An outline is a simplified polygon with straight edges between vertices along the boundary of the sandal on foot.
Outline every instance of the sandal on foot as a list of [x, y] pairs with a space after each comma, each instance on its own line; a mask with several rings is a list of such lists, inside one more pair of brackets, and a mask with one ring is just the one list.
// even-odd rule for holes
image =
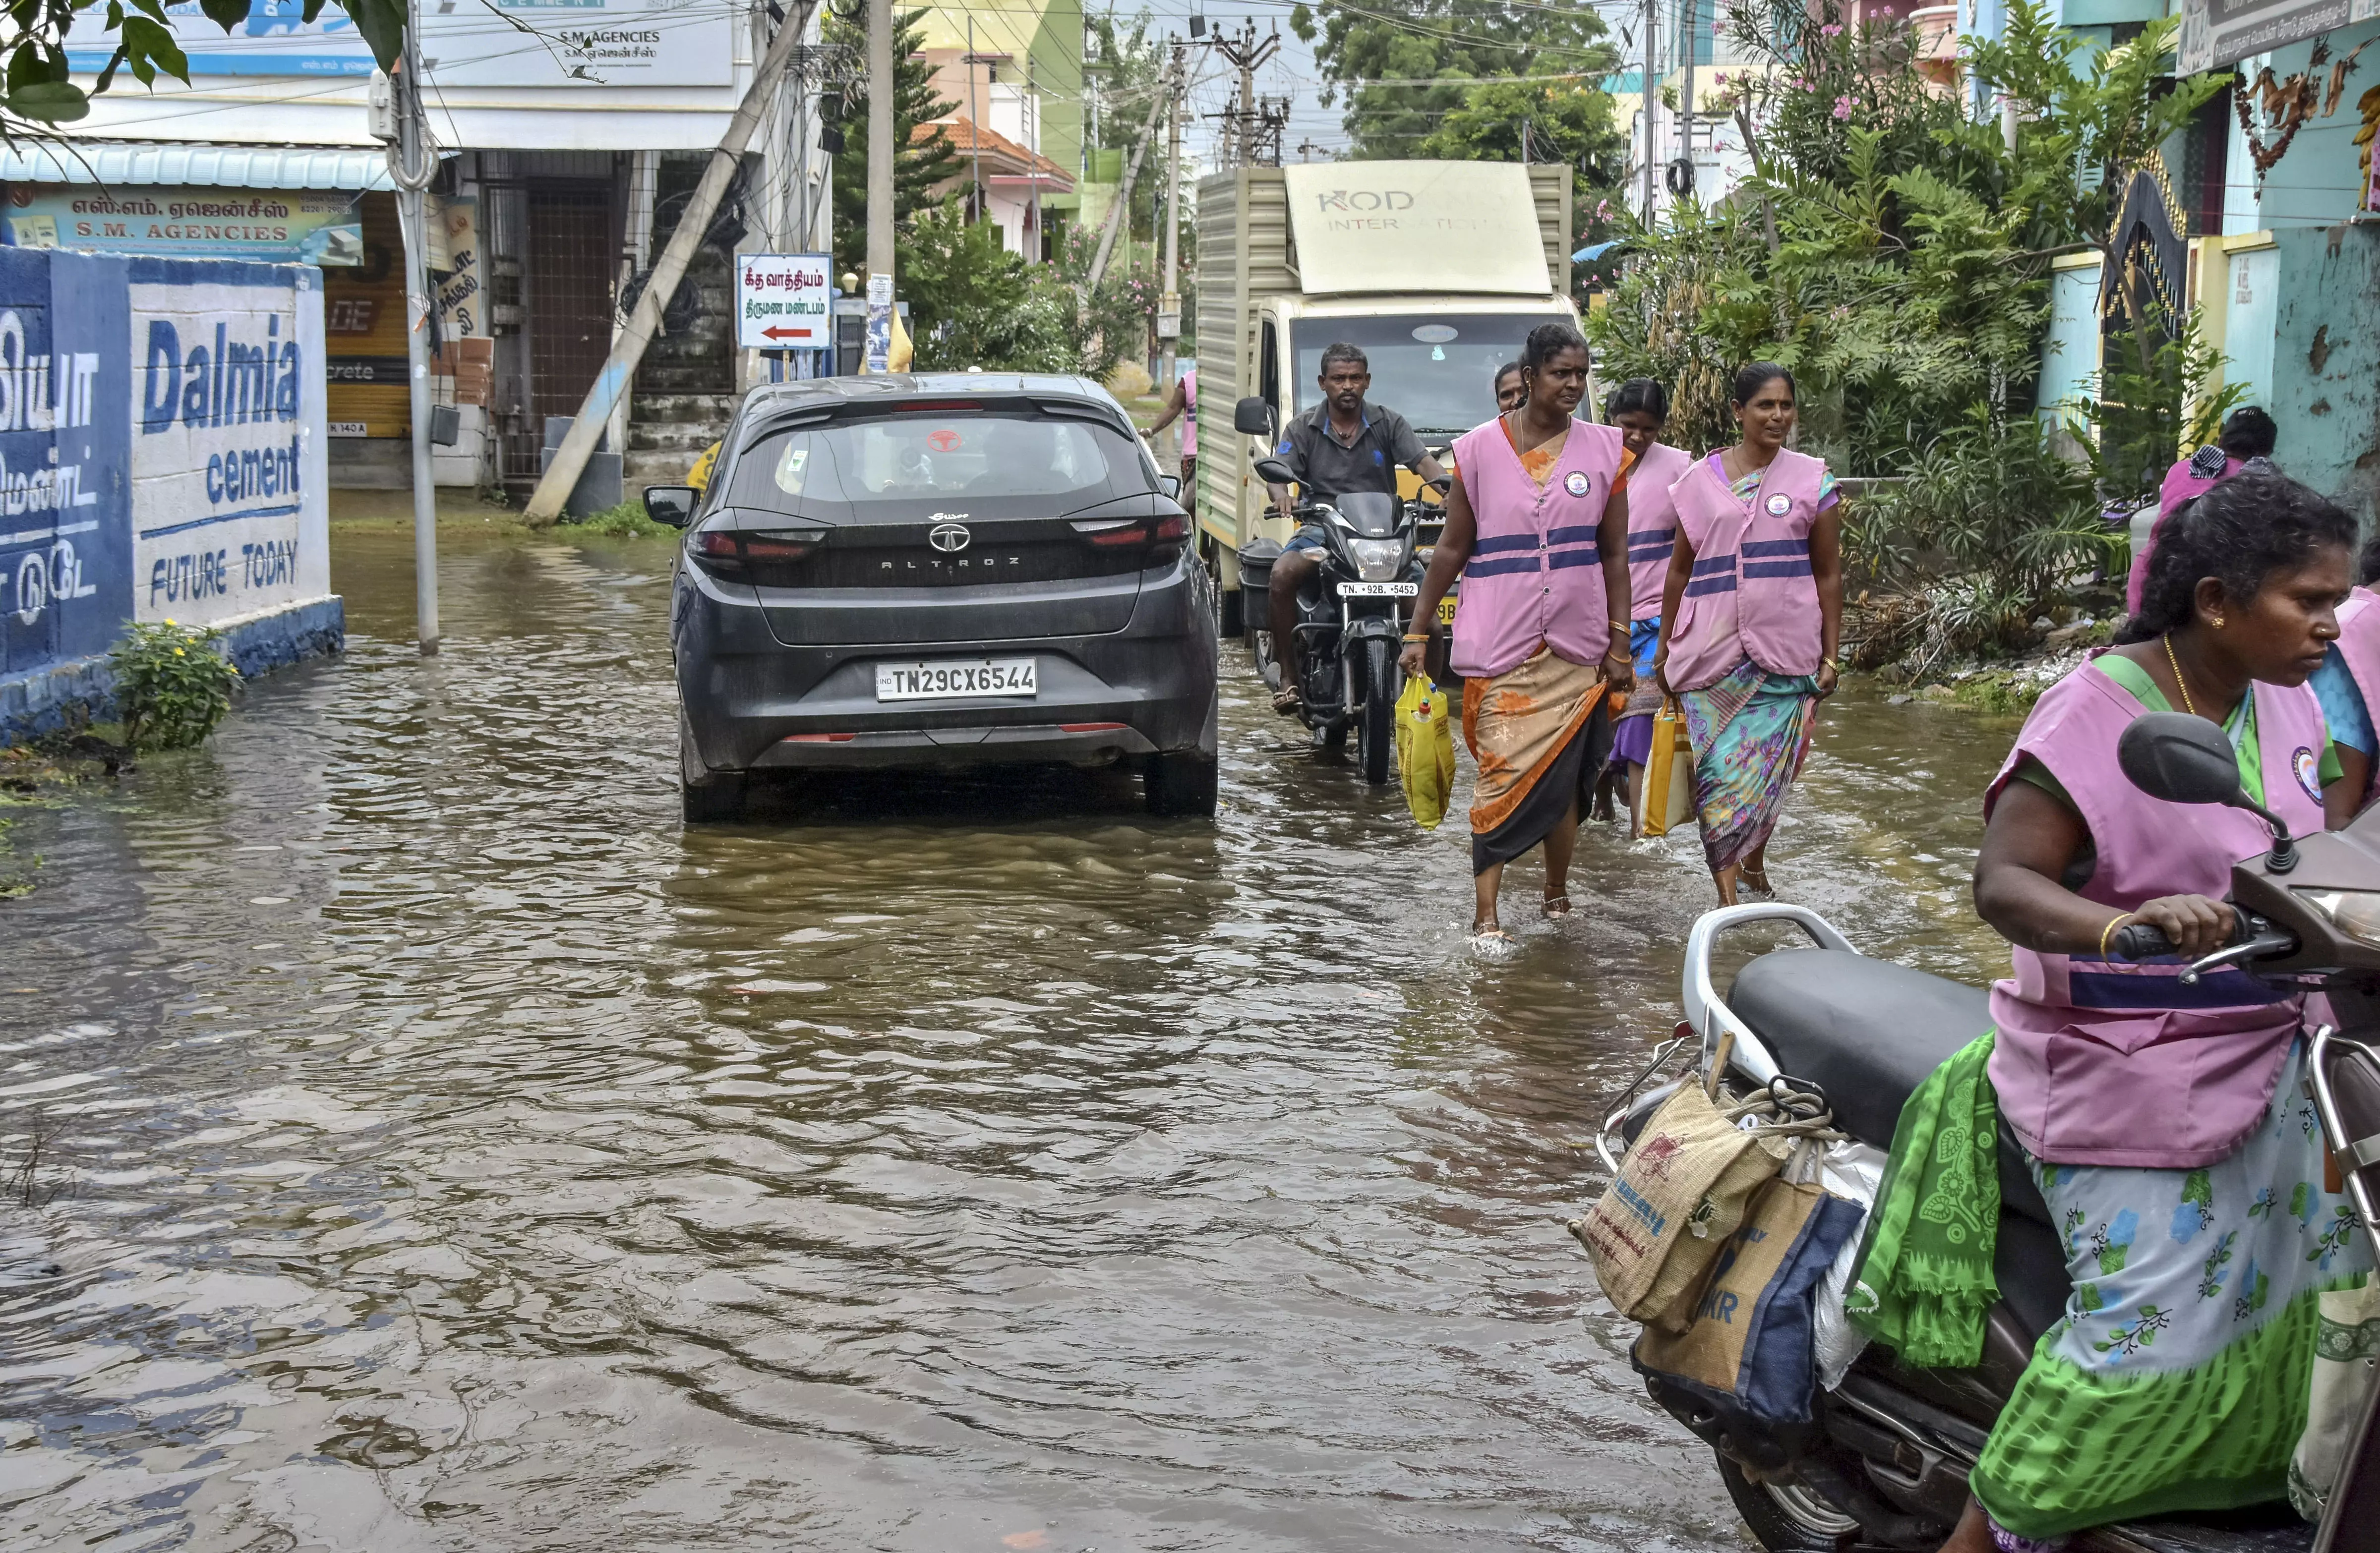
[[1542, 902], [1542, 913], [1548, 918], [1565, 916], [1572, 913], [1572, 905], [1566, 892], [1544, 895]]
[[1776, 895], [1776, 891], [1769, 881], [1765, 870], [1756, 871], [1739, 867], [1739, 883], [1743, 887], [1773, 900]]
[[1294, 688], [1284, 686], [1275, 693], [1272, 703], [1273, 709], [1278, 714], [1285, 716], [1298, 716], [1302, 710], [1302, 699]]
[[1518, 940], [1499, 927], [1473, 932], [1468, 940], [1468, 946], [1474, 955], [1484, 960], [1502, 960], [1517, 953], [1520, 947]]

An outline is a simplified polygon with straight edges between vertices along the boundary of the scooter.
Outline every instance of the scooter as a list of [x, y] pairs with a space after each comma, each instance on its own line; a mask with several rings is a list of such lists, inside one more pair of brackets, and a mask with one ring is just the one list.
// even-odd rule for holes
[[[2037, 1339], [2061, 1317], [2070, 1289], [2064, 1244], [2005, 1123], [1998, 1147], [2001, 1209], [1994, 1269], [2001, 1297], [1989, 1313], [1983, 1362], [1969, 1370], [1917, 1369], [1871, 1343], [1833, 1390], [1817, 1390], [1813, 1424], [1779, 1430], [1646, 1377], [1648, 1394], [1714, 1450], [1723, 1484], [1762, 1547], [1777, 1550], [1937, 1549], [1962, 1512], [1970, 1473]], [[1860, 953], [1830, 923], [1800, 905], [1764, 904], [1719, 909], [1698, 919], [1686, 946], [1680, 1044], [1699, 1050], [1694, 1073], [1621, 1101], [1596, 1142], [1608, 1168], [1679, 1085], [1718, 1077], [1720, 1093], [1742, 1098], [1783, 1078], [1791, 1090], [1823, 1095], [1840, 1129], [1880, 1168], [1903, 1102], [1935, 1067], [1992, 1024], [1985, 991]], [[2119, 764], [2137, 789], [2171, 803], [2228, 805], [2259, 813], [2274, 832], [2271, 851], [2233, 867], [2234, 940], [2186, 968], [2184, 981], [2228, 965], [2291, 989], [2325, 992], [2339, 1024], [2312, 1032], [2310, 1085], [2328, 1145], [2367, 1236], [2380, 1201], [2380, 807], [2342, 831], [2298, 839], [2242, 793], [2229, 740], [2211, 722], [2183, 713], [2140, 716], [2119, 741]], [[2077, 1547], [2138, 1553], [2332, 1553], [2380, 1547], [2380, 1387], [2373, 1389], [2319, 1527], [2307, 1527], [2286, 1504], [2248, 1512], [2164, 1518], [2096, 1529], [2077, 1538]], [[1722, 998], [1714, 980], [1713, 955], [1722, 938], [1750, 925], [1798, 927], [1816, 947], [1760, 953], [1742, 965]], [[2110, 948], [2128, 961], [2173, 954], [2171, 942], [2138, 922], [2119, 929]]]
[[[1301, 721], [1314, 733], [1317, 746], [1340, 747], [1351, 726], [1356, 734], [1358, 760], [1365, 781], [1377, 785], [1389, 782], [1394, 738], [1394, 710], [1404, 679], [1399, 666], [1409, 601], [1418, 594], [1423, 564], [1416, 553], [1419, 505], [1383, 492], [1349, 492], [1330, 503], [1302, 502], [1292, 510], [1298, 521], [1320, 525], [1326, 540], [1314, 581], [1299, 592], [1296, 625]], [[1285, 673], [1268, 630], [1257, 635], [1257, 665], [1268, 686], [1278, 690]], [[1280, 459], [1262, 458], [1254, 467], [1258, 479], [1270, 484], [1290, 485], [1296, 477]]]

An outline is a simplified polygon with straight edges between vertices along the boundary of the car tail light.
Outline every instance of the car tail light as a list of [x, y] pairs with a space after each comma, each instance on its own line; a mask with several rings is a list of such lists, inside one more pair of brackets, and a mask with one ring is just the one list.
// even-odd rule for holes
[[825, 529], [752, 530], [708, 528], [696, 531], [687, 539], [687, 555], [712, 575], [725, 581], [784, 586], [790, 579], [783, 575], [808, 557], [826, 537]]
[[1103, 549], [1145, 545], [1176, 548], [1189, 536], [1189, 519], [1184, 515], [1175, 514], [1152, 519], [1130, 518], [1079, 520], [1071, 526], [1091, 544]]

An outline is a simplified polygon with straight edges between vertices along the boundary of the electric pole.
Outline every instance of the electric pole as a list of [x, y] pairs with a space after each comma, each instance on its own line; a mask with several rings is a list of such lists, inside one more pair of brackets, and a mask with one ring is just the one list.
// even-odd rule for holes
[[1170, 394], [1175, 381], [1181, 313], [1177, 270], [1180, 193], [1182, 94], [1185, 73], [1184, 45], [1174, 42], [1162, 84], [1169, 99], [1166, 160], [1166, 190], [1160, 294], [1157, 321], [1160, 355], [1158, 392], [1162, 396]]
[[428, 271], [428, 228], [424, 195], [439, 165], [421, 104], [418, 11], [408, 3], [405, 41], [398, 71], [391, 84], [397, 136], [388, 154], [397, 199], [406, 264], [407, 323], [419, 652], [425, 656], [437, 655], [440, 646], [435, 486], [431, 438], [432, 408], [429, 342], [433, 299]]
[[[891, 291], [894, 264], [893, 221], [894, 102], [893, 28], [891, 0], [868, 0], [867, 25], [868, 98], [866, 208], [868, 286], [871, 314], [880, 290], [886, 294], [886, 306], [894, 306]], [[869, 318], [871, 335], [877, 321]]]
[[1696, 106], [1696, 56], [1700, 44], [1701, 0], [1693, 0], [1682, 8], [1686, 18], [1681, 26], [1681, 58], [1683, 82], [1680, 133], [1681, 153], [1687, 164], [1686, 179], [1689, 193], [1694, 193], [1695, 166], [1693, 136]]
[[1255, 71], [1270, 59], [1281, 45], [1277, 32], [1258, 42], [1252, 19], [1245, 21], [1237, 40], [1219, 32], [1211, 42], [1220, 53], [1239, 69], [1240, 79], [1236, 106], [1232, 115], [1237, 131], [1226, 143], [1232, 147], [1230, 165], [1246, 166], [1256, 164], [1260, 112], [1255, 91]]
[[1643, 25], [1645, 50], [1642, 84], [1644, 220], [1648, 230], [1653, 226], [1655, 219], [1655, 176], [1656, 152], [1655, 115], [1658, 90], [1655, 78], [1657, 27], [1656, 0], [1645, 0]]

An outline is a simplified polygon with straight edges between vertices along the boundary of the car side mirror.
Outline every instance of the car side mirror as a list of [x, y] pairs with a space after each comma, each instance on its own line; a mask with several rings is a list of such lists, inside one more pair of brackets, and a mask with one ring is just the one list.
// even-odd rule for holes
[[1179, 501], [1182, 493], [1182, 481], [1180, 477], [1172, 475], [1162, 475], [1159, 476], [1160, 490], [1170, 499]]
[[2131, 783], [2148, 795], [2171, 803], [2192, 805], [2243, 803], [2237, 756], [2227, 735], [2210, 721], [2193, 715], [2170, 711], [2146, 713], [2135, 719], [2119, 738], [2119, 766]]
[[2298, 857], [2288, 825], [2274, 813], [2251, 800], [2240, 784], [2237, 756], [2227, 734], [2210, 721], [2187, 713], [2168, 711], [2143, 714], [2127, 726], [2118, 742], [2119, 766], [2128, 780], [2145, 795], [2171, 803], [2193, 805], [2216, 804], [2254, 813], [2267, 823], [2273, 839], [2265, 865], [2269, 873], [2285, 874], [2296, 867]]
[[692, 486], [650, 486], [644, 489], [643, 503], [647, 516], [652, 522], [683, 529], [690, 523], [699, 494]]
[[1294, 473], [1285, 462], [1274, 457], [1264, 457], [1256, 461], [1254, 470], [1257, 477], [1269, 485], [1292, 485], [1296, 479]]
[[1236, 401], [1233, 415], [1233, 429], [1239, 433], [1270, 438], [1273, 433], [1272, 417], [1269, 404], [1262, 396], [1246, 396]]

